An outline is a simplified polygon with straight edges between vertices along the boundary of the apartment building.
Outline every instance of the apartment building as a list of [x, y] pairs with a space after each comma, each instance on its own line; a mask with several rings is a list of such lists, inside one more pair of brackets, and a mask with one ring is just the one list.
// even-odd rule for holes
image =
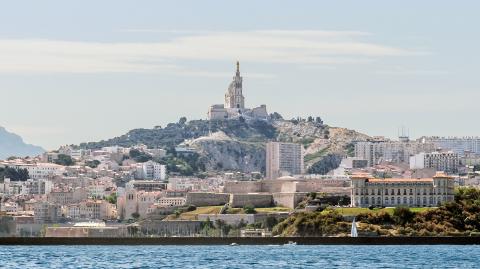
[[301, 144], [292, 143], [274, 142], [269, 142], [266, 146], [266, 179], [275, 179], [284, 176], [303, 174], [304, 170], [303, 148]]

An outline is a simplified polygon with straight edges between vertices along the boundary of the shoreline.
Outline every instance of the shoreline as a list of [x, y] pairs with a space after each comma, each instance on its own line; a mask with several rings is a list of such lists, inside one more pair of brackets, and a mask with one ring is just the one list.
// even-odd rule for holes
[[480, 245], [480, 237], [358, 237], [354, 238], [350, 237], [242, 237], [170, 237], [148, 238], [76, 238], [42, 237], [33, 238], [24, 237], [5, 237], [0, 239], [0, 245], [229, 245], [233, 244], [244, 245], [282, 245], [294, 242], [299, 245]]

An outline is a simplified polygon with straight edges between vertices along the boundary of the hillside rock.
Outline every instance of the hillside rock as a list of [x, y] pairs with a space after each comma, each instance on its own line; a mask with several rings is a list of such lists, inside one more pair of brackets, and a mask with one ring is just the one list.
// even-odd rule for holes
[[305, 161], [307, 168], [320, 161], [328, 155], [334, 154], [341, 157], [352, 153], [352, 141], [365, 139], [369, 137], [350, 129], [330, 127], [322, 122], [301, 120], [277, 120], [269, 121], [236, 119], [238, 120], [218, 120], [212, 121], [198, 120], [168, 124], [165, 128], [158, 127], [154, 129], [135, 129], [122, 136], [105, 141], [81, 144], [80, 147], [91, 148], [118, 145], [127, 147], [139, 144], [144, 144], [150, 147], [170, 147], [185, 144], [196, 149], [205, 162], [207, 171], [222, 170], [230, 170], [248, 172], [265, 172], [265, 143], [272, 141], [292, 142], [302, 144], [305, 149]]

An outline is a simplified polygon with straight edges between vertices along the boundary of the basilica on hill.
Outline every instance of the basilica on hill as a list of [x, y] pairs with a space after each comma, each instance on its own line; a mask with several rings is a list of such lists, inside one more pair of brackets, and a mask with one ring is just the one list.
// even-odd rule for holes
[[252, 108], [245, 108], [245, 99], [243, 95], [242, 88], [243, 77], [240, 74], [239, 62], [237, 60], [236, 69], [236, 74], [231, 82], [225, 95], [224, 104], [216, 104], [209, 107], [208, 114], [208, 120], [237, 119], [241, 117], [245, 119], [258, 119], [267, 120], [269, 116], [267, 112], [266, 105], [262, 105], [258, 107]]

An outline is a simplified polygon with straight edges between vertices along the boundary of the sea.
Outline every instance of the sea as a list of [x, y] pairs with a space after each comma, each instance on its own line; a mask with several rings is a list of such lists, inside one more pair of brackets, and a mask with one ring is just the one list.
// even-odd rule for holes
[[318, 245], [314, 246], [292, 245], [280, 246], [276, 245], [266, 246], [246, 245], [232, 246], [82, 246], [72, 246], [0, 246], [0, 268], [7, 268], [109, 268], [216, 268], [321, 268], [480, 268], [480, 246], [467, 246], [447, 245], [423, 246], [419, 245], [385, 246], [370, 245], [354, 246], [350, 245], [346, 246], [339, 245], [333, 246]]

